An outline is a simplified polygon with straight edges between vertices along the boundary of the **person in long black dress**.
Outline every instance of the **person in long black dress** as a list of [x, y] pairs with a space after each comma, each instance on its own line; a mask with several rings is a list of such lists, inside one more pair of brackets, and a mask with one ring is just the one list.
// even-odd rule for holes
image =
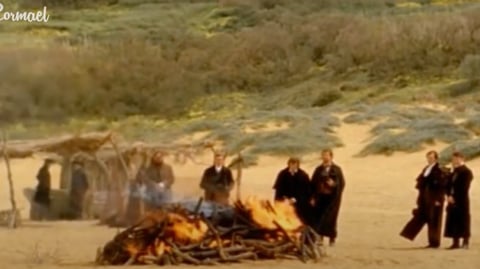
[[51, 184], [51, 176], [49, 170], [50, 166], [54, 161], [50, 159], [45, 159], [44, 163], [37, 173], [37, 181], [38, 181], [36, 189], [34, 196], [34, 204], [32, 207], [31, 220], [39, 220], [48, 219], [50, 215], [49, 212], [50, 212], [51, 196], [50, 198]]
[[[469, 192], [470, 186], [473, 179], [473, 172], [464, 164], [464, 156], [458, 152], [452, 154], [452, 162], [453, 170], [447, 186], [447, 199], [448, 203], [447, 210], [447, 214], [445, 232], [445, 237], [453, 239], [453, 242], [449, 249], [468, 248], [469, 244], [469, 240], [471, 233], [471, 222]], [[463, 239], [462, 245], [460, 245], [460, 239]]]
[[287, 167], [281, 170], [278, 174], [275, 182], [273, 188], [275, 191], [275, 201], [281, 201], [287, 199], [293, 200], [297, 214], [304, 223], [308, 223], [308, 218], [310, 206], [309, 202], [310, 200], [310, 180], [308, 174], [300, 168], [300, 159], [292, 157], [287, 161]]
[[83, 205], [85, 201], [85, 197], [89, 188], [89, 183], [84, 169], [84, 165], [82, 161], [76, 160], [72, 163], [73, 165], [73, 170], [71, 179], [70, 200], [70, 204], [72, 212], [72, 217], [75, 219], [82, 219], [83, 215]]
[[330, 246], [334, 245], [338, 234], [337, 229], [337, 221], [341, 203], [343, 191], [345, 187], [345, 181], [342, 169], [333, 162], [333, 152], [328, 149], [322, 151], [322, 164], [316, 168], [313, 174], [311, 182], [312, 189], [314, 193], [311, 202], [313, 207], [312, 214], [312, 221], [311, 225], [317, 233], [321, 236], [320, 241], [321, 242], [324, 236], [329, 237]]

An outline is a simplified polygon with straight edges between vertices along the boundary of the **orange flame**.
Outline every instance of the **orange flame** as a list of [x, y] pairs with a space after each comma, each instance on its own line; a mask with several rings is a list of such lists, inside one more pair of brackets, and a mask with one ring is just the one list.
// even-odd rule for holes
[[201, 242], [204, 238], [208, 230], [208, 227], [206, 223], [199, 219], [189, 219], [179, 214], [173, 213], [169, 213], [167, 216], [167, 225], [165, 229], [164, 237], [170, 239], [175, 242], [187, 244]]
[[303, 226], [302, 221], [298, 217], [292, 204], [288, 201], [284, 201], [272, 203], [266, 200], [260, 200], [254, 197], [250, 197], [244, 202], [244, 206], [249, 210], [253, 221], [258, 225], [266, 229], [277, 230], [279, 226], [288, 232], [295, 232]]

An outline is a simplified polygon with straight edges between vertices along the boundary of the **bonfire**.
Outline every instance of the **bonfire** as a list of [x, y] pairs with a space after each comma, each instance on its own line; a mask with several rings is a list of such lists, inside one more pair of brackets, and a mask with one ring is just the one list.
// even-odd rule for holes
[[317, 241], [317, 236], [311, 228], [303, 224], [296, 214], [294, 208], [289, 201], [273, 203], [269, 201], [250, 198], [242, 202], [236, 202], [232, 208], [232, 214], [228, 217], [215, 215], [207, 216], [199, 211], [201, 200], [195, 210], [190, 211], [179, 205], [169, 207], [146, 215], [142, 221], [118, 234], [102, 248], [97, 251], [97, 264], [112, 265], [148, 264], [167, 265], [176, 265], [184, 263], [198, 265], [211, 265], [248, 260], [273, 259], [299, 259], [305, 262], [310, 261], [318, 261], [323, 254], [322, 248]]

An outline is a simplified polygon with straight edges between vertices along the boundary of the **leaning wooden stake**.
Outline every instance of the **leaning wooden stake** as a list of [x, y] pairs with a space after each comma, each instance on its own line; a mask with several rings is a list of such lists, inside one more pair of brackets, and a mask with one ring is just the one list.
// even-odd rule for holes
[[127, 164], [120, 151], [115, 141], [111, 138], [110, 139], [110, 143], [111, 143], [120, 162], [123, 172], [127, 181], [128, 180], [130, 179], [130, 175], [129, 170], [127, 166]]
[[13, 183], [9, 157], [7, 147], [7, 139], [6, 135], [3, 131], [2, 133], [3, 145], [3, 157], [5, 161], [7, 172], [7, 177], [9, 185], [10, 200], [11, 202], [12, 209], [10, 217], [9, 227], [12, 228], [17, 228], [18, 225], [17, 220], [17, 213], [18, 215], [17, 208], [15, 198], [14, 188]]
[[242, 174], [243, 162], [243, 158], [241, 154], [239, 154], [237, 158], [238, 158], [237, 166], [236, 169], [237, 167], [236, 190], [236, 199], [237, 201], [241, 201], [241, 188]]

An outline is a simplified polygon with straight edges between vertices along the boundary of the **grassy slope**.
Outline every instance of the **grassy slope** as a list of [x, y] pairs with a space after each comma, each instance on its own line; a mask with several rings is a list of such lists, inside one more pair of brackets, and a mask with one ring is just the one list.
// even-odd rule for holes
[[[371, 82], [361, 70], [353, 70], [332, 78], [332, 71], [318, 65], [303, 77], [285, 84], [273, 94], [260, 94], [236, 92], [210, 96], [196, 100], [187, 116], [171, 121], [138, 116], [115, 121], [101, 119], [83, 120], [72, 120], [63, 124], [36, 123], [32, 125], [17, 124], [8, 126], [11, 137], [24, 138], [57, 134], [59, 129], [69, 132], [114, 129], [133, 139], [153, 140], [178, 138], [186, 133], [207, 131], [206, 138], [224, 140], [231, 151], [246, 149], [252, 153], [280, 153], [284, 154], [303, 153], [326, 146], [337, 146], [341, 144], [332, 133], [332, 129], [339, 124], [339, 120], [327, 115], [331, 112], [346, 112], [359, 103], [378, 104], [387, 102], [406, 104], [414, 102], [446, 102], [453, 107], [466, 101], [479, 100], [476, 92], [459, 95], [452, 100], [451, 85], [457, 85], [459, 81], [458, 74], [436, 78], [415, 76], [415, 73], [401, 76], [391, 80]], [[240, 16], [244, 20], [239, 20], [238, 14], [229, 12], [229, 7], [221, 8], [212, 1], [197, 3], [158, 3], [154, 1], [121, 1], [116, 5], [77, 10], [65, 9], [53, 9], [51, 20], [47, 25], [36, 25], [20, 23], [1, 24], [0, 43], [1, 48], [9, 48], [14, 44], [25, 46], [43, 44], [47, 46], [52, 42], [68, 42], [72, 44], [86, 39], [109, 40], [126, 36], [159, 38], [175, 29], [179, 29], [203, 36], [212, 36], [218, 31], [247, 27], [251, 24], [248, 10]], [[391, 152], [398, 150], [412, 150], [435, 138], [435, 133], [427, 135], [419, 132], [418, 122], [406, 122], [402, 128], [410, 130], [410, 136], [390, 137], [388, 132], [377, 132], [378, 138], [362, 154]], [[451, 3], [460, 1], [434, 1], [432, 6], [423, 6], [413, 3], [402, 3], [387, 11], [393, 14], [401, 14], [421, 12], [447, 12], [452, 8], [469, 8], [472, 3]], [[446, 137], [447, 143], [458, 139], [474, 139], [467, 127], [457, 131], [457, 126], [449, 122], [439, 122], [440, 127], [453, 132], [452, 137]], [[342, 12], [367, 13], [374, 16], [384, 14], [385, 9], [375, 4], [368, 8], [360, 8], [339, 5]], [[278, 126], [287, 125], [288, 129], [280, 128], [270, 132], [272, 122]], [[298, 140], [309, 141], [306, 145], [298, 145]], [[249, 131], [245, 129], [265, 130], [260, 132]], [[333, 106], [323, 107], [333, 100]], [[316, 103], [322, 108], [312, 108]], [[297, 12], [304, 12], [300, 5]], [[441, 133], [445, 130], [432, 128]], [[401, 142], [389, 143], [393, 139]]]

